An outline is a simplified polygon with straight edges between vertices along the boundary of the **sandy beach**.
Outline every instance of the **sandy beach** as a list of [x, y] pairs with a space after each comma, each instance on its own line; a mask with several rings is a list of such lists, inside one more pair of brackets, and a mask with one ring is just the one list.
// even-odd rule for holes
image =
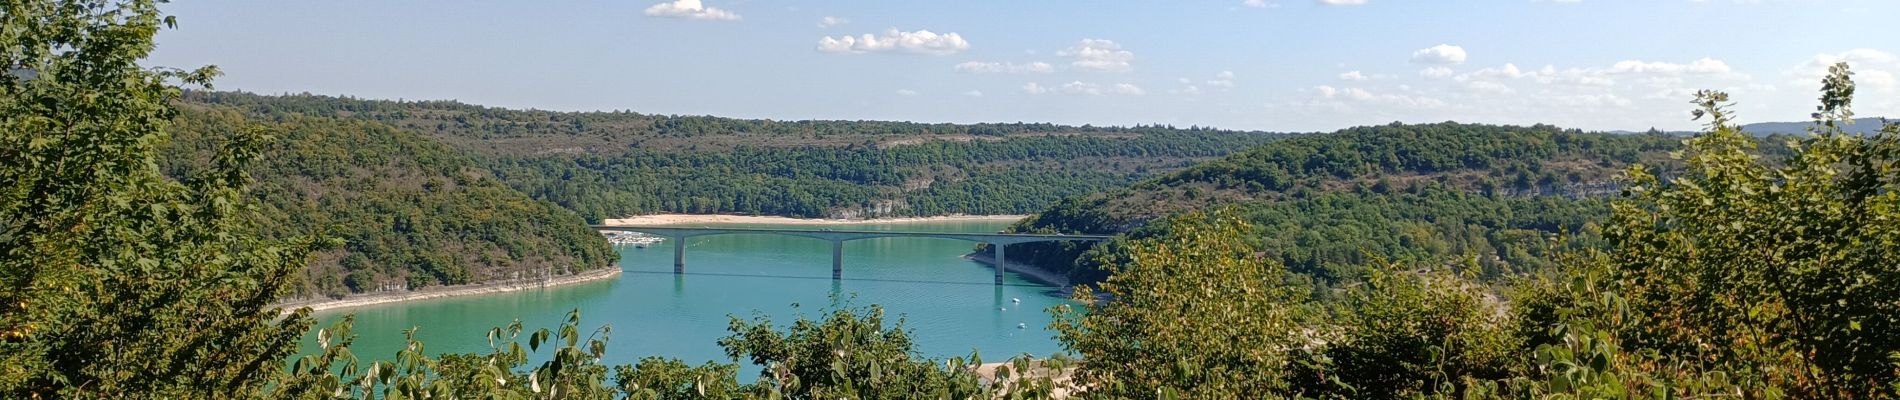
[[605, 219], [603, 225], [664, 225], [721, 223], [744, 224], [824, 225], [886, 223], [937, 222], [968, 221], [1013, 221], [1023, 219], [1027, 215], [963, 215], [870, 219], [809, 219], [772, 216], [762, 216], [706, 214], [656, 214], [614, 219]]
[[273, 305], [288, 310], [300, 307], [309, 307], [314, 311], [320, 311], [428, 299], [521, 291], [582, 283], [614, 278], [619, 276], [623, 270], [616, 265], [569, 275], [556, 276], [545, 280], [534, 280], [431, 287], [413, 291], [376, 293], [349, 296], [342, 299], [326, 299], [285, 302]]

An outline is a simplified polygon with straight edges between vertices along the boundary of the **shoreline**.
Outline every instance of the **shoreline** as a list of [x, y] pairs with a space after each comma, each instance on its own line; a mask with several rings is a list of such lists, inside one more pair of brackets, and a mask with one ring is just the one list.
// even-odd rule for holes
[[553, 276], [544, 280], [484, 283], [464, 285], [431, 287], [420, 290], [356, 295], [338, 299], [302, 300], [277, 303], [270, 306], [287, 310], [308, 306], [313, 312], [432, 299], [478, 295], [517, 292], [605, 280], [617, 277], [622, 274], [622, 269], [617, 264], [610, 266], [568, 275]]
[[602, 220], [602, 225], [667, 225], [690, 224], [758, 224], [805, 225], [881, 224], [888, 223], [948, 222], [969, 221], [1015, 221], [1028, 217], [1028, 215], [958, 215], [864, 219], [810, 219], [775, 216], [763, 216], [716, 214], [654, 214]]

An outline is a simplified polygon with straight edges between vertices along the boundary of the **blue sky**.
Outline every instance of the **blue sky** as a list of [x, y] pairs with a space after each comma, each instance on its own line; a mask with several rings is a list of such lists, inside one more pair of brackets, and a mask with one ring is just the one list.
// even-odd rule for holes
[[1826, 64], [1847, 59], [1860, 73], [1859, 114], [1900, 116], [1900, 30], [1890, 17], [1900, 13], [1897, 0], [1583, 0], [839, 1], [690, 0], [502, 2], [490, 1], [199, 1], [168, 4], [180, 28], [161, 33], [151, 65], [178, 67], [217, 65], [225, 71], [216, 88], [267, 93], [303, 92], [385, 99], [451, 99], [484, 105], [561, 110], [610, 110], [778, 119], [861, 119], [942, 122], [1047, 122], [1106, 125], [1158, 123], [1285, 131], [1318, 131], [1391, 122], [1548, 123], [1587, 129], [1689, 129], [1690, 92], [1705, 88], [1731, 91], [1743, 121], [1805, 121]]

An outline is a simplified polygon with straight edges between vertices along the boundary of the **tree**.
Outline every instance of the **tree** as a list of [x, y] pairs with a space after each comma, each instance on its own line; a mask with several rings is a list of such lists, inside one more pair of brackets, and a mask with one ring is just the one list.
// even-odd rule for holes
[[243, 234], [249, 204], [241, 200], [248, 180], [243, 170], [267, 135], [253, 128], [229, 132], [211, 166], [180, 182], [164, 179], [154, 165], [154, 150], [168, 138], [164, 133], [182, 84], [206, 84], [218, 71], [209, 67], [191, 71], [143, 68], [137, 63], [152, 50], [155, 31], [171, 23], [150, 0], [114, 2], [8, 0], [0, 22], [0, 130], [0, 398], [80, 397], [201, 398], [256, 392], [278, 370], [311, 322], [303, 309], [286, 316], [268, 305], [284, 294], [308, 253], [320, 243], [308, 238], [266, 243]]
[[1108, 398], [1149, 398], [1178, 395], [1199, 398], [1247, 398], [1285, 390], [1286, 351], [1308, 345], [1298, 305], [1299, 291], [1284, 282], [1286, 270], [1256, 253], [1243, 240], [1252, 228], [1229, 210], [1181, 215], [1169, 221], [1173, 231], [1168, 236], [1135, 240], [1125, 244], [1127, 263], [1114, 264], [1113, 274], [1100, 285], [1106, 300], [1087, 287], [1078, 287], [1073, 298], [1086, 304], [1078, 311], [1066, 305], [1057, 307], [1054, 326], [1064, 347], [1082, 358], [1075, 376], [1079, 385], [1090, 388], [1086, 394]]
[[1754, 142], [1733, 123], [1726, 93], [1707, 91], [1698, 93], [1696, 117], [1708, 119], [1708, 131], [1688, 141], [1686, 174], [1667, 180], [1641, 168], [1631, 169], [1630, 201], [1617, 203], [1605, 236], [1616, 245], [1610, 261], [1619, 287], [1640, 319], [1627, 335], [1632, 345], [1655, 349], [1666, 358], [1732, 371], [1759, 392], [1785, 391], [1796, 397], [1825, 398], [1900, 397], [1900, 306], [1900, 222], [1900, 144], [1900, 126], [1890, 124], [1872, 137], [1843, 135], [1841, 126], [1852, 122], [1851, 101], [1855, 89], [1845, 63], [1832, 66], [1823, 88], [1811, 137], [1787, 143], [1793, 155], [1779, 165], [1760, 162]]
[[1342, 318], [1343, 335], [1325, 346], [1322, 358], [1306, 365], [1324, 367], [1315, 373], [1308, 373], [1306, 379], [1320, 384], [1301, 394], [1338, 396], [1342, 398], [1400, 398], [1425, 394], [1456, 395], [1463, 391], [1456, 388], [1471, 380], [1494, 380], [1510, 377], [1519, 360], [1516, 353], [1522, 340], [1507, 328], [1507, 314], [1484, 287], [1446, 272], [1404, 271], [1390, 268], [1378, 271], [1349, 296]]

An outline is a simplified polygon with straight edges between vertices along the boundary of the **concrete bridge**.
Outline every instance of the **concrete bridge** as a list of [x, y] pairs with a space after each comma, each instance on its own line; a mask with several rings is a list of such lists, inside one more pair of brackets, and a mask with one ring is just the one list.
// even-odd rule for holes
[[879, 231], [855, 231], [820, 229], [811, 229], [711, 228], [707, 227], [595, 225], [596, 230], [639, 232], [665, 237], [673, 241], [675, 256], [675, 273], [684, 273], [685, 239], [703, 236], [741, 234], [769, 234], [805, 237], [830, 241], [833, 249], [833, 279], [842, 279], [842, 244], [847, 241], [878, 238], [911, 237], [949, 239], [991, 244], [995, 261], [995, 284], [1003, 283], [1005, 269], [1005, 252], [1008, 245], [1022, 243], [1056, 241], [1089, 241], [1094, 242], [1108, 240], [1111, 236], [1091, 235], [1009, 234], [1003, 234]]

